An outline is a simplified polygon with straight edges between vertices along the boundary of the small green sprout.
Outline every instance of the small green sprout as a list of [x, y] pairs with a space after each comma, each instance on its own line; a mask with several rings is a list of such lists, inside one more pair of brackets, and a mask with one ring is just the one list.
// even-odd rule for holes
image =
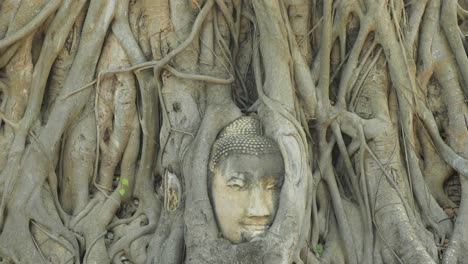
[[321, 257], [323, 253], [323, 248], [321, 244], [317, 244], [313, 249], [313, 251], [317, 257]]
[[124, 179], [126, 178], [122, 179], [122, 185], [127, 186], [129, 185], [129, 183], [128, 179]]

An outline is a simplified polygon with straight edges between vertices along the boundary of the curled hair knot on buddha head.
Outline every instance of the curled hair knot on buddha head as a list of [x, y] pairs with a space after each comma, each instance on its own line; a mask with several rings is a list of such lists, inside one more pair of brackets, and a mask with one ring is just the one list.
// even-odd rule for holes
[[221, 131], [213, 145], [209, 167], [210, 172], [213, 172], [219, 164], [231, 154], [244, 154], [257, 156], [265, 154], [279, 153], [280, 151], [276, 143], [271, 139], [263, 135], [261, 122], [254, 114], [249, 116], [243, 116], [235, 120]]

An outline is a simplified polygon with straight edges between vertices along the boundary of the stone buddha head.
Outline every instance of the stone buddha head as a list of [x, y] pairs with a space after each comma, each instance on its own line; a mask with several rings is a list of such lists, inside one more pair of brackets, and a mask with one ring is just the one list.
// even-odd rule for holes
[[262, 135], [262, 128], [260, 120], [254, 116], [243, 116], [226, 127], [219, 135], [212, 148], [209, 170], [209, 192], [219, 229], [224, 237], [234, 243], [246, 242], [267, 232], [275, 217], [278, 206], [280, 192], [284, 176], [284, 166], [282, 156], [276, 143], [271, 139]]

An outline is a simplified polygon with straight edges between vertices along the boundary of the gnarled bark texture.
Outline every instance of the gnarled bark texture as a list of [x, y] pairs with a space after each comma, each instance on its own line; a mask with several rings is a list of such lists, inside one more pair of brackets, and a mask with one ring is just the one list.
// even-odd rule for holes
[[[133, 263], [137, 264], [222, 263], [348, 263], [468, 263], [468, 42], [468, 3], [461, 0], [177, 0], [0, 0], [0, 263]], [[275, 220], [265, 235], [246, 243], [232, 244], [220, 234], [208, 193], [208, 165], [212, 145], [221, 130], [241, 115], [256, 113], [262, 121], [264, 133], [276, 141], [283, 156], [285, 173]]]

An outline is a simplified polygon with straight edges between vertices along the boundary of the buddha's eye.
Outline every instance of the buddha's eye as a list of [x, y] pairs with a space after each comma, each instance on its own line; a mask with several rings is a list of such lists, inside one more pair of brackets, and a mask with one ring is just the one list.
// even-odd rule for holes
[[243, 179], [237, 178], [232, 178], [227, 181], [227, 186], [228, 186], [234, 189], [238, 190], [242, 189], [245, 185], [245, 181]]
[[278, 183], [275, 179], [271, 178], [268, 179], [263, 182], [263, 188], [267, 190], [276, 190], [278, 187]]

